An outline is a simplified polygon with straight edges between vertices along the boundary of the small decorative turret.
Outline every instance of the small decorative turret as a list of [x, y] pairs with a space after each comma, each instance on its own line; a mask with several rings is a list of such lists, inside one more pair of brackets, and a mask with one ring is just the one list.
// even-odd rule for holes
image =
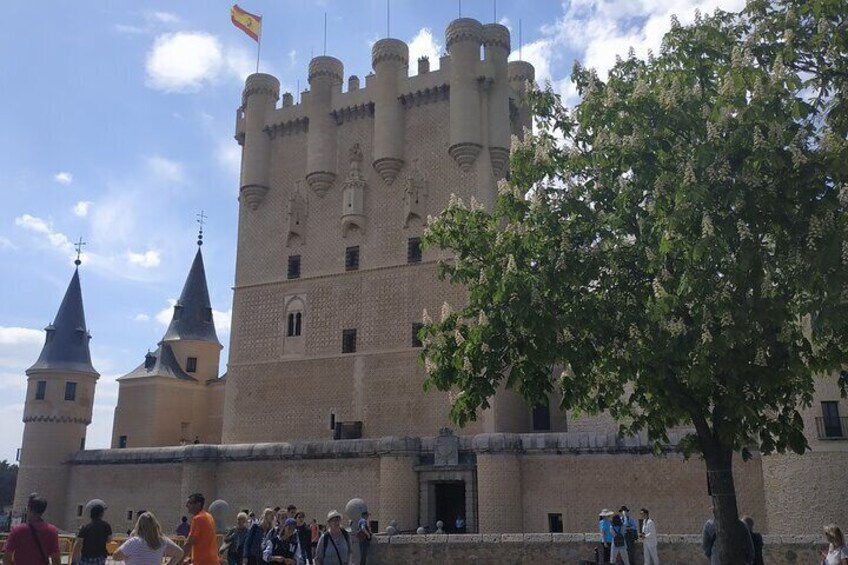
[[309, 186], [321, 197], [331, 188], [335, 180], [336, 152], [337, 138], [335, 121], [331, 114], [333, 93], [341, 92], [344, 70], [342, 62], [335, 58], [327, 56], [320, 56], [312, 59], [309, 65], [309, 76], [310, 92], [304, 98], [309, 119], [309, 126], [307, 146], [307, 165], [306, 180]]
[[252, 210], [256, 210], [263, 200], [269, 189], [269, 174], [271, 141], [265, 129], [270, 114], [274, 111], [279, 95], [279, 80], [268, 74], [257, 73], [249, 76], [246, 81], [242, 97], [242, 108], [244, 113], [243, 146], [240, 192], [243, 201]]
[[525, 129], [531, 129], [532, 125], [532, 117], [528, 108], [524, 100], [527, 90], [527, 84], [535, 81], [535, 69], [531, 64], [525, 61], [512, 61], [508, 63], [508, 71], [509, 81], [517, 107], [517, 115], [513, 120], [513, 129], [512, 133], [523, 139]]
[[361, 170], [361, 165], [363, 158], [360, 146], [357, 142], [351, 148], [349, 152], [350, 170], [347, 178], [344, 183], [342, 218], [342, 236], [346, 237], [349, 231], [357, 229], [364, 234], [366, 220], [364, 210], [364, 194], [366, 183]]
[[99, 374], [92, 366], [89, 348], [90, 335], [86, 325], [79, 274], [81, 240], [78, 245], [77, 266], [55, 318], [46, 329], [46, 339], [39, 358], [27, 371], [27, 388], [23, 421], [24, 429], [14, 507], [16, 511], [25, 511], [28, 494], [37, 491], [49, 500], [46, 518], [60, 525], [70, 523], [65, 509], [69, 475], [67, 460], [76, 452], [85, 448], [86, 429], [92, 418], [94, 393]]
[[500, 178], [505, 174], [510, 150], [510, 134], [509, 109], [510, 87], [508, 80], [508, 66], [507, 61], [510, 50], [510, 36], [509, 31], [505, 26], [498, 24], [485, 24], [483, 28], [483, 38], [485, 57], [485, 62], [488, 78], [492, 81], [488, 93], [488, 147], [494, 178]]
[[451, 58], [450, 69], [450, 142], [449, 153], [463, 171], [469, 171], [482, 149], [481, 130], [480, 97], [478, 82], [480, 58], [480, 49], [483, 39], [483, 26], [479, 21], [468, 18], [461, 18], [451, 22], [446, 31], [446, 45]]
[[405, 119], [402, 105], [399, 99], [399, 83], [407, 77], [408, 60], [409, 56], [408, 47], [403, 41], [387, 38], [376, 42], [372, 49], [372, 66], [376, 75], [375, 82], [376, 86], [374, 116], [374, 133], [373, 166], [387, 184], [392, 184], [403, 166]]

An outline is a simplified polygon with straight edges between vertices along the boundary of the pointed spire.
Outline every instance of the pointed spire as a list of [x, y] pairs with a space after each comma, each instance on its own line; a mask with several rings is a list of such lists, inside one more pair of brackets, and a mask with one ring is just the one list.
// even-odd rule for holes
[[215, 329], [201, 249], [199, 246], [179, 299], [175, 305], [171, 322], [162, 341], [185, 340], [208, 341], [220, 345]]
[[92, 367], [89, 344], [91, 338], [86, 326], [78, 268], [76, 268], [53, 323], [45, 328], [47, 334], [44, 346], [38, 359], [34, 365], [27, 370], [27, 374], [34, 371], [70, 371], [98, 375], [97, 371]]

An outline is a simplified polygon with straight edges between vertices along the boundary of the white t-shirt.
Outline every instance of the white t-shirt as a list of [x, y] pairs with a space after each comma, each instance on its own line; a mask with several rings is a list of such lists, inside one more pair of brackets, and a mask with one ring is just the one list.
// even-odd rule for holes
[[117, 549], [127, 557], [125, 561], [127, 565], [161, 565], [167, 547], [179, 548], [174, 542], [167, 538], [163, 538], [163, 542], [158, 549], [151, 549], [144, 540], [137, 536], [132, 536]]
[[838, 548], [833, 548], [833, 545], [831, 544], [827, 555], [823, 562], [826, 565], [841, 565], [841, 560], [848, 558], [848, 547], [844, 546], [844, 545]]

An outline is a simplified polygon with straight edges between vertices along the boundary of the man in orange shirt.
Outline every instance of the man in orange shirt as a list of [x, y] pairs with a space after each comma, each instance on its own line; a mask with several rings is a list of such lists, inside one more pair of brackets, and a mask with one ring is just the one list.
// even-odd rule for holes
[[189, 496], [186, 503], [186, 508], [192, 516], [191, 528], [183, 549], [186, 556], [191, 556], [191, 560], [194, 565], [219, 565], [219, 558], [218, 553], [215, 522], [211, 514], [204, 510], [205, 499], [203, 495], [198, 492]]

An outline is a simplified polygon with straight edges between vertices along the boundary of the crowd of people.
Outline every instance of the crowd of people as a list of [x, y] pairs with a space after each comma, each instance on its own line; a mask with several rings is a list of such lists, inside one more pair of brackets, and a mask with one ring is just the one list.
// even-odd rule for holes
[[[314, 519], [307, 525], [304, 514], [291, 504], [285, 510], [266, 508], [259, 520], [250, 512], [239, 512], [235, 526], [226, 532], [219, 547], [215, 519], [206, 510], [203, 494], [188, 496], [185, 507], [192, 518], [185, 517], [177, 527], [177, 534], [186, 537], [182, 548], [165, 535], [159, 522], [152, 512], [141, 511], [128, 538], [111, 555], [112, 560], [134, 565], [180, 565], [189, 558], [193, 565], [220, 565], [225, 559], [228, 565], [355, 565], [352, 536], [359, 542], [359, 565], [366, 565], [372, 535], [368, 511], [363, 512], [351, 533], [341, 525], [342, 515], [334, 510], [327, 514], [326, 528]], [[626, 565], [635, 565], [635, 547], [637, 540], [642, 539], [645, 565], [660, 565], [657, 553], [657, 528], [647, 509], [641, 508], [641, 524], [631, 516], [627, 506], [622, 506], [617, 513], [604, 509], [598, 514], [603, 563], [617, 563], [619, 559]], [[29, 497], [26, 522], [13, 528], [3, 548], [3, 565], [62, 565], [58, 529], [41, 518], [47, 509], [47, 501], [34, 493]], [[104, 518], [105, 506], [96, 504], [89, 509], [90, 521], [79, 530], [71, 558], [71, 565], [105, 565], [109, 555], [108, 546], [113, 540], [112, 528]], [[841, 529], [834, 524], [823, 528], [827, 547], [821, 551], [821, 565], [848, 565], [848, 549]], [[746, 533], [745, 561], [750, 565], [761, 565], [763, 561], [763, 537], [753, 530], [753, 519], [746, 516], [739, 523]], [[711, 519], [704, 525], [702, 546], [706, 557], [713, 564], [718, 562], [715, 522]]]

